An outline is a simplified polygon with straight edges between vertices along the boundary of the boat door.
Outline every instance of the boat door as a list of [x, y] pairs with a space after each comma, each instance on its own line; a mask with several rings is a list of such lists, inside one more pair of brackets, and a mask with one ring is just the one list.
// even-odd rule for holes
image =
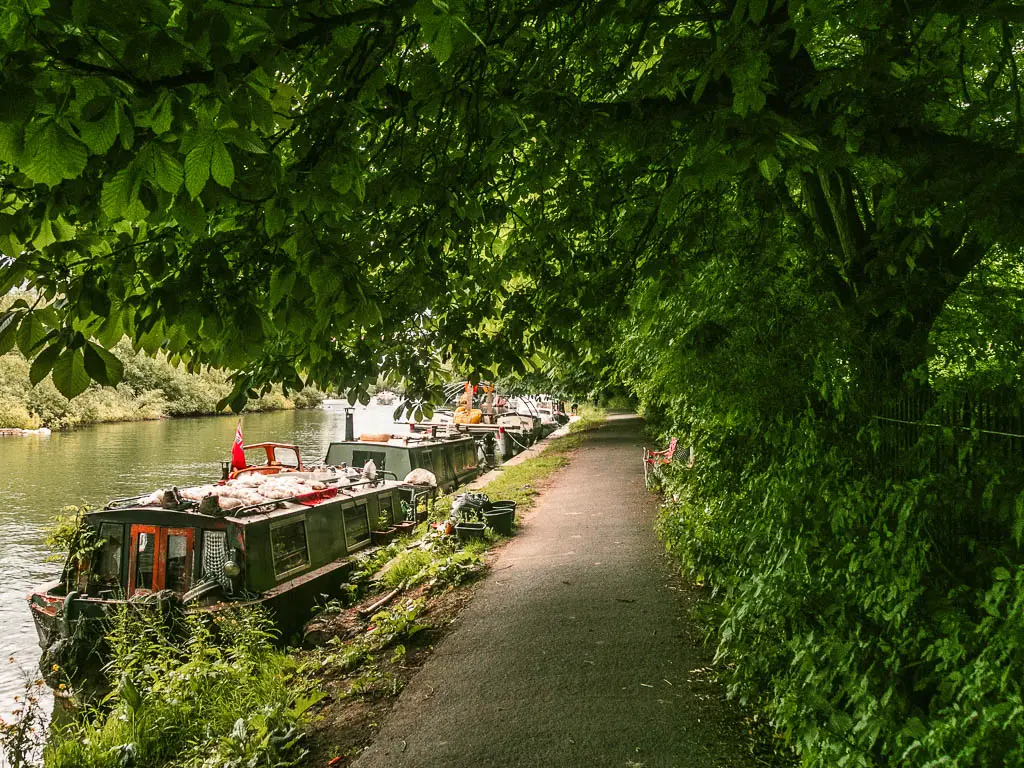
[[194, 531], [190, 528], [171, 528], [149, 525], [133, 525], [131, 529], [128, 595], [170, 589], [181, 594], [190, 589], [192, 578]]

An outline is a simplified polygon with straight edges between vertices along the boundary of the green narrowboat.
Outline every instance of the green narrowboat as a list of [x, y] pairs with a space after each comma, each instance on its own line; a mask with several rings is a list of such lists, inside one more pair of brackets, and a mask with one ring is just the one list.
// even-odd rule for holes
[[447, 492], [474, 479], [480, 472], [476, 442], [470, 435], [435, 436], [421, 435], [411, 431], [408, 435], [364, 435], [358, 440], [348, 440], [330, 443], [325, 460], [326, 465], [362, 468], [371, 459], [379, 472], [384, 472], [400, 480], [416, 469], [424, 469], [434, 474], [438, 487]]
[[81, 521], [86, 545], [66, 565], [60, 582], [30, 593], [28, 600], [42, 649], [44, 672], [56, 664], [64, 667], [80, 622], [100, 618], [119, 604], [166, 599], [183, 602], [185, 610], [213, 611], [241, 603], [262, 603], [273, 610], [275, 620], [285, 637], [301, 629], [319, 595], [335, 593], [351, 572], [353, 553], [370, 544], [370, 532], [384, 516], [389, 523], [406, 519], [402, 509], [415, 509], [425, 489], [391, 480], [366, 478], [359, 470], [324, 467], [308, 471], [259, 472], [205, 486], [169, 490], [111, 502], [103, 509], [86, 513]]

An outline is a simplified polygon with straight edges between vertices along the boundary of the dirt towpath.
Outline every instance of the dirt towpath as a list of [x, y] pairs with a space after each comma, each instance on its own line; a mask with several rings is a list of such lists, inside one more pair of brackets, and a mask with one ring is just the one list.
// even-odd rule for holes
[[656, 500], [643, 487], [641, 464], [641, 421], [633, 416], [612, 416], [604, 427], [589, 436], [568, 467], [559, 473], [515, 538], [505, 546], [455, 628], [405, 690], [374, 743], [357, 759], [356, 768], [512, 768], [627, 766], [696, 768], [751, 765], [742, 730], [716, 687], [705, 680], [708, 655], [686, 617], [687, 597], [652, 530]]

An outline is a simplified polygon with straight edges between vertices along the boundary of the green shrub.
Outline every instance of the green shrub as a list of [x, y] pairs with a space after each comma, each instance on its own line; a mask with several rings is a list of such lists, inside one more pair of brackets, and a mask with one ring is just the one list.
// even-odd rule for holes
[[0, 428], [35, 429], [42, 425], [38, 415], [30, 414], [25, 403], [8, 394], [0, 394]]
[[300, 728], [302, 713], [320, 697], [296, 685], [293, 660], [272, 647], [273, 630], [264, 612], [252, 609], [237, 609], [220, 613], [214, 620], [187, 615], [172, 623], [165, 622], [159, 610], [133, 606], [118, 612], [109, 637], [112, 656], [107, 672], [113, 691], [97, 709], [87, 712], [83, 718], [56, 730], [45, 753], [46, 768], [112, 768], [128, 764], [144, 768], [199, 766], [206, 768], [277, 767], [296, 766], [303, 757]]
[[[127, 340], [122, 340], [113, 350], [124, 366], [124, 380], [115, 388], [92, 385], [82, 394], [70, 401], [57, 390], [49, 375], [33, 387], [29, 378], [29, 362], [16, 350], [0, 357], [0, 427], [34, 428], [42, 426], [63, 430], [90, 423], [144, 420], [175, 416], [194, 416], [218, 413], [217, 404], [232, 390], [225, 374], [209, 369], [190, 374], [184, 366], [173, 366], [164, 356], [150, 357], [143, 352], [135, 352]], [[324, 399], [321, 393], [309, 388], [293, 393], [294, 399], [286, 398], [279, 387], [247, 404], [247, 411], [281, 410], [297, 407], [316, 407]]]

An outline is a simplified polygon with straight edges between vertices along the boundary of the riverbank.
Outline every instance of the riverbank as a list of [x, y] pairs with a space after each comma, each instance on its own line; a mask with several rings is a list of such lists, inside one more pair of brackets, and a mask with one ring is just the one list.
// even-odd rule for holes
[[[63, 430], [92, 424], [143, 421], [167, 418], [215, 415], [224, 411], [216, 406], [232, 389], [224, 372], [210, 370], [190, 373], [182, 366], [173, 365], [165, 356], [150, 357], [145, 352], [135, 352], [125, 339], [112, 350], [124, 367], [124, 378], [117, 387], [102, 387], [96, 384], [71, 401], [59, 393], [49, 375], [33, 385], [30, 364], [16, 349], [0, 357], [0, 429], [40, 429]], [[246, 412], [259, 412], [315, 407], [324, 399], [323, 394], [311, 389], [288, 393], [287, 397], [279, 388], [247, 404]]]
[[[362, 619], [357, 637], [372, 635], [372, 640], [355, 645], [328, 642], [327, 635], [321, 636], [321, 648], [299, 651], [286, 662], [268, 654], [275, 675], [247, 681], [229, 673], [232, 688], [253, 690], [253, 700], [247, 703], [234, 700], [212, 703], [200, 697], [194, 702], [179, 700], [182, 692], [175, 687], [176, 707], [217, 706], [217, 720], [233, 728], [232, 716], [244, 719], [249, 733], [262, 726], [250, 718], [260, 711], [262, 692], [270, 691], [274, 702], [281, 704], [279, 678], [286, 679], [286, 689], [296, 691], [296, 700], [283, 706], [288, 717], [317, 698], [314, 689], [333, 693], [329, 698], [316, 704], [313, 718], [305, 717], [302, 726], [309, 729], [309, 745], [317, 754], [330, 752], [336, 743], [322, 727], [328, 712], [337, 713], [352, 726], [348, 732], [354, 746], [360, 749], [374, 732], [370, 725], [383, 702], [392, 701], [403, 684], [387, 665], [405, 675], [423, 659], [471, 594], [472, 581], [490, 557], [480, 543], [462, 549], [449, 537], [440, 543], [435, 536], [427, 552], [421, 551], [412, 559], [402, 558], [402, 567], [390, 567], [390, 575], [376, 587], [366, 580], [357, 599], [360, 604], [376, 602], [378, 589], [390, 591], [397, 578], [406, 589], [383, 613]], [[559, 440], [549, 438], [542, 466], [518, 467], [519, 485], [503, 488], [520, 495], [520, 510], [527, 510], [552, 471], [568, 462], [568, 455], [579, 443], [579, 433]], [[113, 721], [109, 731], [118, 738], [139, 738], [136, 750], [173, 754], [172, 734], [126, 733]], [[165, 655], [159, 661], [162, 677], [180, 682], [197, 669], [194, 658], [172, 658]], [[151, 688], [145, 680], [139, 682], [142, 707], [130, 715], [134, 719], [156, 712], [166, 704], [162, 687]], [[68, 746], [64, 758], [48, 765], [94, 765], [92, 757]], [[270, 414], [251, 417], [254, 434], [270, 434], [263, 422], [292, 418], [287, 414]], [[115, 694], [103, 716], [117, 718], [128, 713], [125, 697]], [[338, 627], [343, 610], [340, 599], [319, 617]], [[388, 562], [404, 551], [408, 540], [374, 557]], [[85, 727], [91, 738], [100, 739], [99, 732], [107, 733], [102, 721], [95, 718]], [[164, 449], [180, 441], [142, 438], [144, 444], [160, 443]], [[319, 416], [337, 426], [340, 416], [323, 410]], [[134, 425], [99, 427], [101, 431], [136, 430]], [[61, 437], [55, 444], [86, 436], [91, 430]], [[118, 439], [117, 445], [132, 456], [138, 450]], [[370, 562], [363, 568], [372, 574], [381, 569], [380, 562]], [[119, 746], [99, 740], [95, 757], [104, 749]], [[185, 425], [180, 422], [159, 425], [177, 432]], [[296, 423], [290, 430], [300, 436], [308, 431]], [[384, 627], [386, 631], [365, 632], [371, 626]], [[295, 413], [295, 418], [304, 420], [315, 415]], [[438, 507], [437, 516], [446, 516], [447, 507]], [[369, 713], [367, 723], [359, 719], [359, 712]], [[23, 600], [18, 600], [19, 618], [24, 612]], [[336, 426], [315, 440], [320, 444]], [[299, 440], [307, 451], [310, 436]], [[419, 571], [410, 572], [417, 564], [430, 567]], [[269, 649], [253, 646], [253, 650], [269, 654]], [[334, 657], [330, 664], [315, 661]], [[234, 735], [220, 734], [229, 743]], [[357, 424], [363, 412], [356, 410]], [[577, 422], [577, 430], [589, 423]], [[337, 660], [347, 671], [342, 675]], [[279, 721], [274, 727], [289, 728]], [[428, 556], [431, 563], [418, 562]], [[208, 428], [201, 421], [194, 426]], [[505, 483], [516, 479], [510, 474]], [[378, 409], [387, 416], [389, 409]], [[487, 546], [499, 542], [493, 538]], [[14, 591], [23, 594], [23, 586]], [[229, 646], [224, 653], [234, 653]]]

